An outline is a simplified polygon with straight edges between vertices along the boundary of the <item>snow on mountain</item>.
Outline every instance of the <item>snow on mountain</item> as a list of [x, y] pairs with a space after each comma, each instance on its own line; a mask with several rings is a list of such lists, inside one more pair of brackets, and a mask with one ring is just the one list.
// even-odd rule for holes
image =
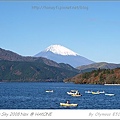
[[58, 63], [62, 63], [69, 64], [74, 67], [83, 66], [81, 65], [86, 65], [94, 63], [94, 62], [84, 57], [83, 57], [69, 49], [64, 47], [65, 46], [57, 45], [52, 45], [50, 46], [44, 50], [34, 56], [37, 57], [44, 57], [48, 59], [52, 60]]
[[50, 51], [56, 54], [63, 55], [74, 55], [74, 56], [78, 55], [78, 54], [69, 49], [64, 47], [65, 46], [57, 45], [53, 45], [49, 46], [48, 48], [46, 48], [44, 52], [46, 52]]

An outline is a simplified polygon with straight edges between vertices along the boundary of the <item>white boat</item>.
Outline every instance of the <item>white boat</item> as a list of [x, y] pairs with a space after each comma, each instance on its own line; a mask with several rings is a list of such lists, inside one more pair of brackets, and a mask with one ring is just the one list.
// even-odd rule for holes
[[69, 92], [67, 92], [67, 94], [72, 95], [76, 93], [77, 92], [79, 91], [77, 90], [72, 90]]
[[53, 92], [53, 90], [46, 90], [46, 92]]
[[80, 91], [76, 91], [75, 93], [70, 96], [72, 96], [76, 97], [83, 96], [78, 92]]
[[78, 106], [78, 104], [68, 103], [60, 103], [61, 106], [65, 106], [68, 107], [73, 106], [74, 107]]
[[99, 91], [99, 93], [105, 93], [105, 91]]
[[104, 95], [110, 96], [114, 96], [116, 94], [107, 94], [107, 93]]
[[86, 91], [84, 92], [86, 93], [92, 93], [92, 91], [88, 91], [90, 90]]

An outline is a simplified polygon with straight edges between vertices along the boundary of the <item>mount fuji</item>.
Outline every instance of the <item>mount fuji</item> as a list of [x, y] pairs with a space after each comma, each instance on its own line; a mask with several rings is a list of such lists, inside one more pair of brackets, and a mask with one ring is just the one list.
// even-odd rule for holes
[[84, 57], [83, 57], [69, 49], [63, 46], [59, 45], [52, 45], [46, 48], [46, 49], [35, 55], [35, 57], [44, 57], [48, 59], [52, 60], [58, 63], [62, 63], [69, 64], [74, 67], [83, 66], [81, 65], [86, 65], [94, 63], [94, 61], [92, 61]]

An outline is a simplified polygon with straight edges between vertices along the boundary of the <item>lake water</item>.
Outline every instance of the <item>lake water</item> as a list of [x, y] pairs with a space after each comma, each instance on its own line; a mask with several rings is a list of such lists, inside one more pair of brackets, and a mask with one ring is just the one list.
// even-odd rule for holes
[[[0, 83], [0, 109], [120, 109], [120, 86], [114, 86], [96, 85], [85, 85], [69, 83], [40, 83], [38, 82], [34, 83], [30, 82], [32, 83]], [[104, 91], [107, 93], [113, 93], [116, 95], [114, 96], [106, 96], [105, 94], [101, 94], [95, 95], [86, 93], [84, 92], [88, 90], [97, 91]], [[72, 103], [76, 103], [79, 105], [76, 107], [64, 107], [60, 106], [60, 102], [66, 102], [66, 100], [68, 100]], [[67, 94], [68, 91], [73, 90], [73, 89], [78, 90], [83, 95], [79, 97], [73, 97]], [[46, 90], [52, 90], [55, 92], [48, 93], [47, 94]]]

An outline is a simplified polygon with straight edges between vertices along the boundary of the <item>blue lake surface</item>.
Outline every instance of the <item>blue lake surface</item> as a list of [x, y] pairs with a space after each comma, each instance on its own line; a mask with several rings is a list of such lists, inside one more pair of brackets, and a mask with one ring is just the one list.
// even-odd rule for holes
[[[116, 86], [96, 85], [90, 85], [82, 84], [64, 83], [49, 83], [51, 82], [44, 83], [34, 82], [36, 83], [31, 82], [25, 83], [19, 83], [15, 82], [17, 83], [0, 83], [0, 109], [120, 109], [120, 86]], [[107, 96], [104, 94], [100, 94], [98, 95], [88, 94], [84, 92], [89, 90], [96, 91], [104, 91], [107, 93], [113, 93], [116, 95], [114, 96]], [[66, 102], [66, 100], [68, 100], [72, 103], [76, 103], [79, 105], [76, 107], [64, 107], [60, 106], [60, 102]], [[74, 89], [79, 91], [82, 95], [83, 96], [77, 97], [73, 97], [67, 94], [67, 92]], [[55, 92], [48, 93], [47, 94], [46, 90], [52, 90]]]

